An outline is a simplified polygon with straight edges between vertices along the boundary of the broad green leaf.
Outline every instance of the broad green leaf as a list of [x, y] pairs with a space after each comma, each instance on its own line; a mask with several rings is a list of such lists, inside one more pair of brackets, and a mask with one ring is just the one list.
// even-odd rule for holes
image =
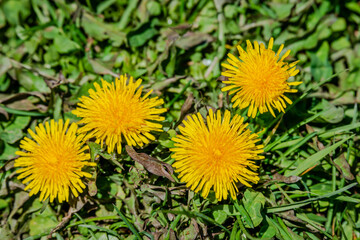
[[353, 11], [359, 14], [360, 14], [360, 7], [358, 3], [356, 2], [347, 2], [345, 5], [348, 9]]
[[8, 23], [19, 26], [20, 20], [20, 18], [27, 19], [25, 18], [31, 14], [30, 10], [29, 1], [10, 0], [3, 3], [3, 12]]
[[156, 29], [151, 27], [150, 23], [145, 23], [147, 24], [142, 25], [138, 28], [128, 33], [127, 37], [129, 41], [130, 46], [133, 47], [138, 47], [143, 46], [146, 42], [154, 37], [158, 32]]
[[340, 37], [340, 38], [332, 42], [331, 47], [335, 50], [337, 51], [340, 50], [350, 47], [351, 47], [351, 44], [349, 40], [347, 39], [349, 38], [344, 37]]
[[88, 144], [90, 149], [90, 153], [91, 161], [94, 161], [97, 155], [103, 151], [103, 148], [102, 150], [101, 145], [93, 142], [89, 142]]
[[275, 11], [276, 15], [277, 15], [278, 19], [283, 19], [289, 16], [291, 12], [291, 10], [294, 6], [294, 3], [283, 3], [271, 2], [270, 5], [272, 10]]
[[69, 53], [74, 51], [80, 49], [80, 46], [75, 42], [71, 40], [65, 36], [61, 35], [57, 35], [54, 40], [54, 46], [56, 50], [60, 53]]
[[82, 26], [87, 34], [97, 40], [102, 41], [109, 38], [113, 41], [112, 45], [119, 46], [125, 42], [126, 40], [126, 36], [124, 32], [120, 31], [118, 27], [115, 26], [115, 24], [111, 24], [105, 23], [100, 19], [93, 16], [89, 13], [87, 12], [83, 12], [81, 20]]
[[31, 117], [29, 116], [17, 116], [12, 123], [6, 126], [6, 130], [12, 130], [23, 129], [30, 123], [31, 119]]
[[179, 236], [181, 238], [179, 239], [190, 240], [197, 239], [197, 236], [199, 236], [199, 232], [198, 231], [193, 224], [190, 224], [189, 227], [188, 227], [181, 232]]
[[[50, 230], [57, 226], [58, 222], [54, 213], [50, 209], [49, 205], [48, 205], [43, 213], [39, 215], [35, 214], [36, 215], [29, 220], [30, 235], [32, 236], [37, 235]], [[40, 206], [41, 208], [41, 203]]]
[[346, 29], [346, 20], [343, 18], [338, 18], [335, 23], [331, 26], [332, 30], [336, 32], [343, 31]]
[[150, 15], [155, 16], [157, 16], [161, 14], [161, 6], [159, 2], [153, 0], [149, 0], [151, 1], [148, 1], [146, 5], [147, 11], [148, 11]]
[[2, 55], [0, 55], [0, 75], [1, 77], [5, 77], [5, 75], [4, 74], [9, 71], [12, 67], [10, 60], [10, 59]]
[[313, 77], [316, 82], [320, 82], [330, 77], [333, 73], [332, 67], [330, 63], [327, 58], [328, 58], [329, 47], [328, 44], [323, 44], [322, 47], [319, 52], [315, 55], [316, 54], [311, 54], [311, 72]]
[[1, 139], [6, 142], [10, 144], [13, 144], [19, 140], [23, 137], [23, 134], [21, 129], [17, 129], [9, 130], [6, 129], [0, 133], [0, 139]]
[[22, 85], [26, 90], [31, 91], [38, 91], [42, 93], [50, 93], [50, 90], [43, 79], [29, 71], [18, 71], [18, 80], [21, 86]]
[[227, 215], [224, 211], [220, 210], [217, 210], [213, 211], [214, 220], [220, 224], [222, 224], [226, 221], [227, 217]]
[[8, 228], [7, 226], [4, 226], [0, 227], [0, 235], [2, 239], [3, 240], [11, 240], [16, 239], [12, 232]]
[[8, 200], [2, 199], [0, 199], [0, 210], [5, 208], [9, 206], [9, 204]]
[[254, 227], [257, 227], [262, 222], [263, 218], [261, 212], [265, 203], [265, 198], [263, 194], [262, 193], [247, 189], [244, 194], [244, 197], [242, 201], [245, 208], [252, 220]]
[[15, 146], [2, 141], [1, 139], [0, 141], [0, 160], [9, 160], [15, 158], [16, 156], [15, 152], [19, 150], [17, 146], [16, 148]]

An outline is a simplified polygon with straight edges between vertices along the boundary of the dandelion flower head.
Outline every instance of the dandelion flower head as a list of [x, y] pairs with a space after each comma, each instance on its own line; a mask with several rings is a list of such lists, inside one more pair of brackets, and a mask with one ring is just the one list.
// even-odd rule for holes
[[82, 192], [85, 186], [81, 179], [83, 177], [91, 178], [91, 174], [82, 170], [86, 166], [95, 166], [95, 162], [89, 162], [90, 155], [84, 152], [89, 148], [83, 144], [84, 135], [78, 133], [78, 128], [76, 123], [72, 123], [69, 128], [69, 119], [64, 124], [61, 119], [57, 122], [51, 119], [50, 123], [45, 121], [45, 125], [39, 124], [35, 129], [36, 133], [29, 129], [28, 132], [32, 139], [26, 137], [20, 142], [20, 146], [24, 151], [17, 151], [16, 154], [20, 156], [15, 161], [15, 167], [21, 167], [17, 171], [19, 174], [18, 179], [22, 179], [23, 184], [29, 183], [24, 190], [32, 189], [29, 194], [31, 196], [40, 192], [40, 202], [49, 198], [51, 203], [56, 197], [60, 203], [64, 201], [69, 201], [69, 197], [70, 191], [76, 197]]
[[83, 125], [79, 131], [88, 133], [88, 137], [95, 137], [97, 143], [106, 144], [109, 154], [116, 148], [118, 153], [121, 153], [122, 147], [122, 139], [124, 138], [129, 146], [143, 146], [156, 138], [150, 133], [153, 131], [162, 131], [162, 125], [158, 123], [165, 119], [160, 114], [166, 112], [166, 108], [156, 108], [165, 102], [157, 97], [149, 98], [151, 91], [142, 96], [143, 87], [140, 87], [142, 80], [140, 79], [134, 81], [131, 76], [128, 81], [127, 76], [123, 75], [111, 83], [101, 79], [101, 87], [98, 83], [94, 83], [95, 90], [90, 88], [89, 92], [89, 96], [85, 96], [81, 97], [77, 108], [72, 113], [82, 118], [78, 123]]
[[224, 91], [230, 91], [229, 94], [235, 94], [230, 101], [234, 102], [233, 107], [245, 108], [249, 106], [248, 112], [248, 116], [254, 118], [259, 110], [261, 114], [268, 111], [275, 117], [274, 108], [281, 112], [285, 112], [286, 102], [291, 105], [292, 101], [284, 93], [296, 93], [297, 89], [291, 89], [290, 86], [296, 86], [303, 82], [288, 82], [289, 77], [297, 75], [299, 71], [296, 67], [297, 61], [288, 64], [283, 60], [290, 55], [290, 50], [286, 51], [280, 58], [280, 54], [284, 47], [283, 43], [276, 53], [272, 50], [274, 39], [270, 38], [267, 50], [264, 45], [254, 41], [254, 47], [248, 39], [246, 51], [238, 45], [239, 59], [230, 53], [227, 60], [229, 64], [225, 63], [221, 65], [227, 69], [222, 75], [229, 78], [223, 82], [228, 85], [221, 90]]
[[255, 164], [255, 160], [263, 159], [263, 156], [257, 155], [263, 152], [263, 145], [255, 145], [260, 140], [257, 134], [252, 133], [246, 128], [248, 124], [243, 122], [244, 118], [239, 115], [235, 115], [231, 120], [230, 112], [226, 110], [223, 118], [219, 109], [216, 113], [210, 110], [205, 123], [200, 113], [192, 115], [182, 122], [184, 126], [179, 126], [180, 134], [173, 138], [175, 148], [170, 149], [173, 153], [175, 171], [179, 173], [179, 178], [184, 182], [195, 192], [202, 190], [202, 195], [205, 199], [208, 196], [210, 189], [214, 189], [217, 200], [227, 199], [229, 192], [232, 199], [236, 199], [237, 188], [235, 183], [239, 182], [246, 186], [251, 187], [250, 182], [257, 183], [259, 178], [256, 172], [258, 168]]

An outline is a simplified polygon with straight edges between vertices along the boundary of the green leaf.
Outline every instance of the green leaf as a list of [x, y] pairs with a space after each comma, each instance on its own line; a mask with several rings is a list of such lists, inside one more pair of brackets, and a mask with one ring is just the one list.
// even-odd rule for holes
[[329, 48], [329, 44], [326, 42], [324, 42], [319, 49], [316, 54], [310, 54], [311, 62], [311, 72], [313, 77], [316, 82], [320, 82], [328, 78], [333, 74], [333, 70], [331, 65], [329, 61], [328, 62]]
[[185, 240], [190, 240], [197, 239], [197, 237], [199, 233], [198, 231], [193, 224], [190, 224], [190, 226], [186, 228], [180, 233], [179, 238]]
[[236, 201], [234, 204], [234, 205], [236, 208], [238, 212], [242, 217], [245, 221], [245, 223], [246, 227], [253, 228], [254, 228], [254, 225], [251, 218], [249, 214], [245, 209], [243, 206], [243, 205], [240, 204]]
[[265, 198], [263, 194], [249, 189], [247, 189], [244, 194], [244, 197], [242, 201], [244, 206], [244, 207], [249, 215], [253, 223], [254, 227], [257, 227], [262, 222], [263, 218], [261, 212], [264, 206], [265, 202]]
[[351, 44], [347, 37], [340, 37], [340, 38], [332, 42], [331, 47], [336, 51], [337, 51], [347, 48], [351, 47]]
[[6, 142], [10, 144], [13, 144], [19, 140], [23, 137], [23, 134], [21, 129], [17, 129], [9, 130], [6, 129], [0, 133], [0, 139], [1, 139]]
[[127, 219], [120, 211], [115, 205], [113, 205], [115, 209], [118, 214], [128, 227], [133, 233], [136, 237], [136, 239], [140, 240], [142, 239], [138, 231], [137, 230]]
[[4, 2], [3, 7], [3, 11], [5, 15], [7, 22], [11, 24], [12, 25], [19, 25], [20, 23], [20, 18], [24, 19], [28, 16], [30, 15], [30, 9], [29, 3], [30, 1], [9, 0], [9, 1]]
[[146, 6], [147, 10], [148, 11], [150, 15], [155, 16], [157, 16], [161, 14], [161, 7], [160, 3], [156, 2], [158, 1], [150, 0], [151, 1], [147, 2]]
[[54, 46], [56, 50], [60, 53], [69, 53], [74, 51], [80, 49], [80, 46], [75, 42], [66, 37], [61, 35], [57, 35], [54, 40]]
[[[10, 85], [10, 78], [6, 76], [6, 74], [2, 75], [0, 75], [0, 92], [4, 92], [7, 91]], [[1, 62], [0, 64], [1, 65]], [[0, 70], [1, 72], [1, 69]], [[1, 68], [1, 66], [0, 67]]]
[[333, 137], [340, 134], [345, 133], [351, 130], [358, 128], [360, 128], [360, 122], [355, 122], [357, 123], [353, 123], [346, 125], [345, 125], [335, 128], [325, 131], [317, 136], [321, 137], [320, 138], [324, 139], [328, 138]]
[[4, 27], [6, 24], [6, 19], [4, 14], [1, 8], [0, 9], [0, 29]]
[[327, 155], [336, 149], [340, 146], [346, 141], [353, 137], [354, 136], [350, 136], [320, 151], [312, 155], [308, 158], [306, 160], [302, 160], [298, 165], [296, 169], [292, 171], [287, 171], [285, 174], [285, 176], [297, 176], [299, 175], [306, 170], [316, 165], [322, 159]]
[[118, 0], [105, 0], [107, 1], [103, 1], [99, 3], [96, 9], [96, 13], [99, 14], [100, 14], [105, 10], [107, 9], [117, 1]]
[[3, 240], [11, 240], [16, 239], [14, 235], [11, 233], [10, 229], [7, 228], [9, 227], [3, 226], [1, 227], [0, 228], [0, 235], [2, 239]]
[[93, 142], [89, 142], [88, 145], [90, 149], [90, 153], [91, 161], [94, 161], [97, 155], [102, 152], [103, 148], [102, 150], [101, 145]]
[[15, 152], [19, 150], [18, 147], [16, 147], [5, 142], [1, 141], [0, 142], [0, 160], [9, 160], [15, 158], [16, 156]]
[[273, 227], [273, 226], [266, 224], [268, 225], [263, 225], [260, 230], [261, 234], [261, 239], [272, 239], [276, 234], [276, 228]]
[[0, 199], [0, 210], [8, 207], [9, 205], [8, 201], [4, 199]]
[[177, 211], [169, 210], [165, 210], [162, 212], [169, 213], [170, 213], [178, 215], [183, 215], [187, 216], [191, 218], [200, 218], [221, 228], [229, 234], [230, 234], [230, 231], [222, 225], [218, 223], [213, 219], [202, 213], [193, 211], [194, 212], [184, 211]]
[[40, 77], [36, 75], [29, 71], [18, 71], [18, 80], [21, 86], [22, 85], [26, 90], [31, 91], [38, 91], [44, 93], [50, 93], [50, 89], [49, 88], [46, 84], [44, 80]]
[[316, 122], [324, 122], [333, 123], [333, 124], [341, 122], [344, 118], [345, 114], [344, 113], [344, 108], [340, 106], [341, 107], [336, 107], [335, 105], [330, 103], [324, 99], [317, 105], [317, 106], [312, 109], [314, 110], [318, 110], [316, 109], [323, 110], [321, 115], [316, 120]]
[[30, 123], [31, 119], [31, 117], [27, 116], [16, 116], [14, 120], [11, 124], [6, 126], [6, 130], [10, 130], [23, 129]]
[[120, 20], [117, 26], [118, 26], [118, 28], [122, 30], [123, 29], [126, 27], [132, 18], [131, 17], [132, 12], [136, 9], [136, 7], [138, 4], [139, 0], [133, 0], [131, 1], [130, 1], [122, 15]]
[[138, 47], [142, 46], [149, 40], [155, 36], [158, 32], [155, 28], [152, 28], [150, 23], [146, 23], [146, 24], [140, 26], [140, 27], [133, 31], [129, 32], [128, 37], [129, 43], [131, 47]]
[[271, 8], [276, 14], [278, 18], [279, 19], [283, 19], [289, 16], [291, 12], [291, 10], [294, 6], [294, 3], [283, 3], [271, 2], [270, 4]]
[[360, 14], [360, 5], [356, 2], [347, 2], [345, 5], [348, 9], [357, 13]]
[[176, 50], [175, 46], [172, 46], [170, 52], [170, 58], [167, 65], [166, 64], [166, 68], [165, 70], [168, 75], [168, 77], [172, 77], [174, 74], [176, 66]]
[[346, 20], [343, 18], [338, 18], [336, 21], [331, 27], [334, 32], [338, 32], [343, 31], [346, 29]]
[[102, 41], [109, 38], [113, 41], [113, 45], [119, 46], [125, 42], [126, 40], [126, 35], [124, 32], [120, 31], [118, 27], [115, 26], [115, 24], [109, 24], [105, 23], [100, 19], [93, 16], [87, 12], [82, 13], [81, 24], [85, 32], [90, 36], [97, 40]]
[[340, 170], [343, 177], [348, 180], [354, 180], [355, 178], [353, 174], [351, 173], [351, 169], [349, 164], [345, 156], [345, 154], [342, 154], [334, 160], [334, 165], [335, 163], [337, 167]]
[[102, 227], [94, 225], [85, 224], [81, 224], [80, 226], [79, 224], [79, 227], [83, 227], [88, 229], [97, 230], [103, 232], [105, 232], [111, 235], [118, 237], [120, 240], [121, 238], [121, 236], [115, 231]]
[[5, 75], [12, 67], [10, 60], [10, 59], [2, 55], [0, 55], [0, 76], [2, 77], [6, 76]]
[[[30, 235], [34, 236], [35, 235], [42, 234], [40, 233], [46, 232], [54, 228], [58, 223], [57, 221], [54, 213], [48, 214], [50, 212], [46, 212], [46, 211], [42, 214], [36, 216], [29, 220]], [[46, 207], [49, 208], [49, 206]]]
[[267, 208], [266, 211], [268, 213], [273, 213], [282, 212], [286, 211], [291, 210], [305, 206], [311, 203], [311, 202], [318, 201], [318, 200], [332, 197], [342, 193], [358, 185], [359, 184], [355, 182], [337, 190], [327, 194], [321, 196], [300, 201], [290, 204], [283, 205], [274, 207]]
[[223, 210], [214, 210], [216, 211], [212, 211], [214, 212], [212, 213], [214, 217], [214, 219], [217, 223], [222, 224], [226, 221], [227, 217], [226, 211], [225, 213]]
[[53, 118], [56, 120], [62, 119], [63, 103], [62, 99], [60, 95], [56, 94], [55, 97], [53, 113]]

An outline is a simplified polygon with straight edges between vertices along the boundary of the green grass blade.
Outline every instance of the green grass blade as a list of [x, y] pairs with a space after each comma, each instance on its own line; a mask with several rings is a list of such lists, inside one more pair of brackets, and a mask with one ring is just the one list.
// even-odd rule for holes
[[82, 224], [92, 222], [98, 221], [111, 220], [117, 220], [122, 218], [118, 216], [105, 216], [103, 217], [94, 217], [87, 219], [83, 219], [82, 221], [78, 221], [70, 224], [65, 227], [68, 228]]
[[321, 228], [322, 227], [324, 227], [320, 225], [320, 226], [315, 222], [311, 220], [303, 213], [295, 215], [300, 219], [306, 222], [312, 226], [325, 235], [330, 239], [332, 239], [332, 236]]
[[360, 122], [356, 122], [358, 123], [354, 123], [346, 125], [329, 130], [324, 132], [320, 134], [319, 133], [319, 137], [324, 139], [328, 138], [333, 137], [338, 134], [349, 131], [353, 129], [360, 128]]
[[[83, 221], [83, 225], [86, 225], [84, 220], [79, 214], [75, 213], [73, 214], [75, 214], [77, 218], [79, 218], [82, 223]], [[93, 239], [94, 238], [96, 240], [97, 240], [97, 238], [95, 234], [90, 227], [89, 231]]]
[[297, 176], [299, 175], [306, 170], [314, 166], [322, 159], [327, 155], [343, 144], [346, 141], [352, 137], [354, 136], [350, 136], [333, 145], [322, 150], [312, 155], [308, 158], [300, 163], [295, 170], [285, 173], [285, 176]]
[[142, 239], [138, 231], [137, 230], [127, 219], [120, 211], [115, 205], [113, 205], [115, 209], [118, 214], [128, 227], [131, 230], [138, 240], [142, 240]]
[[326, 111], [322, 111], [320, 112], [315, 114], [311, 116], [297, 124], [286, 132], [286, 133], [272, 143], [265, 146], [264, 150], [265, 152], [269, 151], [274, 147], [284, 140], [292, 133], [300, 127], [312, 121], [318, 117]]
[[339, 194], [359, 184], [355, 182], [353, 183], [348, 185], [342, 188], [327, 194], [317, 197], [308, 199], [291, 204], [284, 205], [275, 207], [271, 207], [266, 209], [267, 213], [274, 213], [286, 211], [295, 209], [310, 204], [311, 202], [321, 200], [319, 199], [329, 198]]
[[0, 105], [0, 107], [6, 111], [8, 113], [21, 116], [27, 116], [40, 117], [44, 117], [49, 115], [45, 113], [36, 112], [21, 110], [20, 110], [9, 108], [3, 105]]
[[50, 234], [51, 231], [47, 231], [49, 232], [46, 232], [32, 236], [26, 238], [23, 240], [34, 240], [39, 239]]
[[80, 224], [79, 226], [94, 230], [97, 230], [108, 233], [108, 234], [118, 237], [120, 239], [124, 239], [118, 234], [117, 233], [117, 232], [106, 228], [93, 225], [84, 224]]
[[253, 222], [252, 222], [251, 218], [245, 209], [242, 205], [242, 204], [240, 205], [237, 200], [234, 203], [234, 205], [240, 214], [244, 219], [248, 225], [252, 228], [254, 228]]
[[304, 144], [308, 142], [308, 140], [309, 140], [313, 137], [317, 135], [317, 132], [312, 132], [314, 133], [311, 133], [306, 136], [298, 142], [291, 147], [284, 153], [284, 157], [288, 156], [291, 153], [300, 147]]
[[275, 220], [268, 217], [266, 217], [267, 221], [268, 221], [269, 225], [273, 226], [276, 230], [277, 229], [279, 234], [284, 238], [281, 239], [288, 240], [292, 240], [289, 236], [287, 232], [287, 231], [284, 230], [280, 225], [280, 224], [275, 221]]
[[221, 228], [229, 234], [231, 234], [231, 232], [226, 228], [222, 225], [218, 223], [213, 219], [209, 217], [202, 213], [194, 212], [179, 211], [167, 210], [162, 211], [165, 213], [170, 213], [178, 215], [184, 215], [189, 217], [190, 218], [200, 218], [206, 220], [206, 221], [211, 223]]

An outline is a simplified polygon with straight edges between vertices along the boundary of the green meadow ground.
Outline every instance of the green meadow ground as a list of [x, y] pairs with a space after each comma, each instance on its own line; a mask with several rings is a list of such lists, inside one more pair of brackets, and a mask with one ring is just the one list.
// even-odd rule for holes
[[[325, 0], [294, 1], [278, 0], [269, 1], [251, 0], [226, 1], [222, 0], [108, 0], [104, 1], [24, 0], [2, 0], [0, 4], [0, 223], [1, 240], [20, 239], [109, 239], [338, 239], [350, 240], [360, 238], [359, 137], [360, 126], [358, 108], [360, 97], [360, 5], [357, 1]], [[86, 182], [88, 188], [77, 203], [40, 203], [37, 196], [29, 197], [13, 168], [20, 139], [27, 135], [27, 130], [50, 118], [78, 120], [70, 112], [75, 106], [80, 96], [86, 95], [92, 84], [103, 78], [110, 81], [120, 74], [128, 74], [143, 79], [145, 90], [154, 89], [154, 94], [163, 97], [167, 110], [163, 133], [156, 135], [158, 140], [139, 150], [169, 164], [173, 162], [169, 149], [174, 144], [169, 140], [175, 133], [178, 122], [188, 113], [199, 112], [205, 115], [208, 108], [228, 109], [246, 116], [246, 110], [232, 109], [227, 93], [222, 93], [221, 63], [226, 61], [226, 53], [231, 52], [237, 55], [235, 45], [245, 46], [245, 39], [267, 43], [271, 36], [275, 38], [275, 51], [282, 42], [292, 51], [287, 61], [301, 60], [298, 64], [300, 72], [294, 80], [305, 82], [297, 87], [299, 93], [286, 95], [296, 102], [275, 119], [268, 113], [249, 120], [251, 130], [260, 131], [265, 147], [265, 160], [259, 162], [261, 181], [250, 189], [240, 186], [237, 201], [227, 200], [218, 202], [212, 192], [207, 199], [188, 190], [183, 183], [170, 181], [166, 178], [149, 173], [142, 165], [135, 162], [123, 151], [123, 155], [107, 154], [95, 144], [91, 144], [91, 152], [98, 162], [94, 178]]]

